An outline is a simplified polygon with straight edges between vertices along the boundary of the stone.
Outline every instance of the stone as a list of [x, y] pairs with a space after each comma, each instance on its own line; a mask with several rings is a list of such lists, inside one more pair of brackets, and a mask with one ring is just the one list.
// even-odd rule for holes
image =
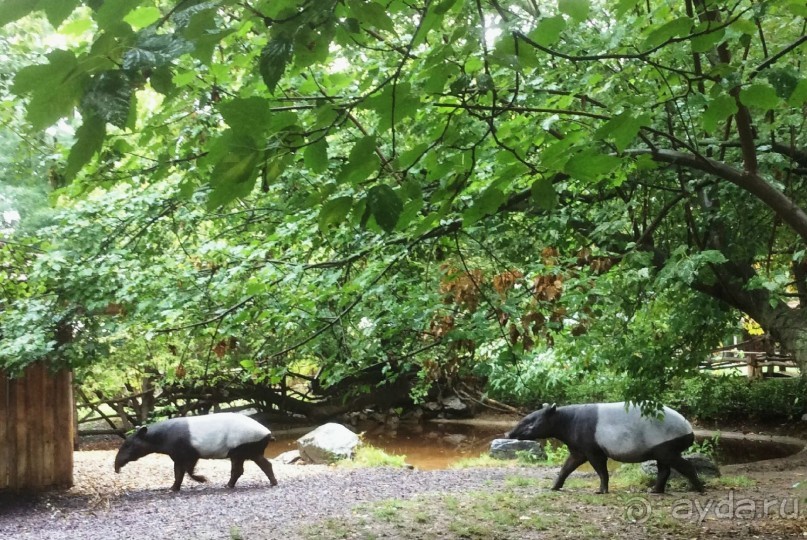
[[801, 420], [807, 422], [807, 413], [806, 413], [801, 416]]
[[465, 418], [473, 416], [473, 410], [456, 395], [452, 395], [446, 397], [441, 400], [442, 412], [447, 418]]
[[467, 438], [467, 436], [460, 434], [449, 434], [444, 437], [444, 441], [450, 444], [457, 446], [461, 445]]
[[489, 455], [494, 459], [510, 460], [517, 459], [517, 452], [528, 452], [538, 460], [546, 459], [546, 454], [542, 446], [536, 441], [509, 439], [495, 439], [491, 442]]
[[[693, 465], [698, 475], [701, 480], [718, 477], [721, 475], [718, 466], [711, 456], [700, 453], [694, 453], [681, 456]], [[656, 460], [642, 462], [641, 469], [644, 473], [650, 476], [656, 477], [658, 472]], [[671, 472], [670, 479], [681, 479], [685, 477], [673, 468]]]
[[327, 423], [302, 436], [296, 441], [301, 458], [310, 463], [320, 464], [325, 463], [331, 463], [338, 460], [351, 458], [356, 447], [360, 442], [358, 436], [343, 425], [335, 423]]
[[273, 461], [277, 461], [284, 464], [292, 464], [297, 462], [302, 459], [299, 450], [290, 450], [282, 453], [273, 459]]

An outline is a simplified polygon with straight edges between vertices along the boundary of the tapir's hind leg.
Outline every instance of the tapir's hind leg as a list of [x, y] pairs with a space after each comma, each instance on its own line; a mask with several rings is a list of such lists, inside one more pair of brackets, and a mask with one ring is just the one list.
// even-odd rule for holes
[[278, 484], [278, 483], [274, 475], [272, 466], [271, 462], [262, 455], [257, 457], [253, 458], [253, 460], [261, 469], [266, 475], [269, 480], [271, 485], [274, 486]]
[[704, 483], [698, 478], [696, 469], [691, 463], [679, 455], [674, 459], [672, 460], [671, 465], [688, 479], [692, 490], [700, 492], [704, 492]]
[[562, 488], [566, 479], [574, 470], [587, 461], [585, 455], [570, 450], [570, 453], [566, 460], [562, 466], [554, 484], [551, 489], [554, 490], [558, 490]]
[[198, 475], [194, 474], [195, 467], [198, 462], [198, 458], [190, 462], [186, 470], [188, 475], [195, 481], [201, 483], [207, 482], [207, 478], [202, 475]]

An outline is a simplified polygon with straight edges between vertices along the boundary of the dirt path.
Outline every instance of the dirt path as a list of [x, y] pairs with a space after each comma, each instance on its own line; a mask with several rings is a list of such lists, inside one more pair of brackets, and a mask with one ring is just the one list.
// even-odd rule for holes
[[551, 475], [552, 470], [541, 468], [510, 469], [415, 471], [400, 469], [346, 469], [322, 466], [275, 465], [275, 472], [280, 484], [273, 489], [254, 464], [248, 463], [235, 491], [223, 487], [229, 477], [229, 461], [200, 461], [196, 472], [208, 476], [209, 484], [196, 484], [188, 480], [179, 493], [167, 492], [172, 480], [172, 463], [166, 456], [152, 455], [126, 467], [120, 475], [115, 475], [111, 466], [115, 451], [93, 451], [76, 453], [75, 487], [65, 493], [48, 495], [26, 500], [3, 500], [0, 509], [0, 538], [5, 540], [130, 539], [135, 537], [149, 539], [224, 539], [231, 538], [258, 539], [281, 538], [287, 540], [304, 537], [300, 529], [328, 516], [347, 515], [356, 504], [393, 498], [405, 498], [424, 493], [458, 493], [503, 483], [506, 477], [515, 474], [542, 479]]
[[[0, 538], [5, 540], [144, 539], [224, 539], [373, 538], [487, 538], [494, 531], [497, 538], [596, 538], [603, 533], [630, 539], [653, 537], [680, 538], [732, 538], [736, 537], [807, 538], [807, 450], [785, 459], [722, 467], [725, 480], [711, 485], [705, 496], [678, 491], [663, 497], [646, 496], [641, 486], [613, 484], [611, 495], [592, 496], [597, 482], [591, 473], [573, 475], [564, 493], [548, 491], [557, 467], [502, 467], [478, 469], [416, 471], [397, 469], [346, 469], [322, 466], [274, 465], [280, 485], [273, 489], [255, 465], [250, 463], [234, 492], [223, 487], [229, 476], [229, 461], [201, 461], [196, 471], [211, 480], [205, 485], [187, 480], [179, 494], [166, 491], [173, 479], [171, 459], [153, 454], [127, 466], [119, 476], [112, 471], [113, 450], [76, 452], [75, 485], [70, 491], [29, 498], [0, 498]], [[413, 507], [386, 506], [389, 515], [368, 510], [365, 503], [394, 499], [412, 501]], [[490, 529], [462, 529], [469, 522], [486, 519], [480, 500], [493, 507]], [[726, 516], [725, 512], [753, 502], [756, 513]], [[628, 515], [634, 507], [652, 513], [652, 519], [638, 520]], [[500, 522], [508, 504], [515, 505], [513, 523]], [[529, 511], [517, 508], [517, 501], [528, 501]], [[690, 508], [690, 516], [675, 515], [675, 511]], [[541, 525], [533, 525], [533, 513], [542, 517]], [[329, 523], [344, 524], [337, 531]], [[773, 506], [761, 512], [767, 500]]]

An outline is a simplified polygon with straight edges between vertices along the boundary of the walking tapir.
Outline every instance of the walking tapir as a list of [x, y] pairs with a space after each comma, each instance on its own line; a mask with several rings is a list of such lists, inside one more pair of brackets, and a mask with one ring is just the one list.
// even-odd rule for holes
[[695, 441], [691, 424], [674, 410], [667, 407], [663, 408], [664, 415], [662, 419], [641, 415], [640, 409], [634, 405], [628, 406], [623, 402], [571, 405], [559, 407], [548, 404], [524, 417], [506, 437], [527, 440], [554, 438], [566, 444], [570, 452], [552, 488], [556, 490], [560, 489], [569, 475], [586, 461], [590, 462], [600, 479], [599, 493], [608, 493], [609, 476], [606, 459], [632, 463], [655, 459], [658, 465], [658, 476], [652, 492], [663, 493], [672, 467], [684, 475], [696, 491], [703, 491], [703, 486], [693, 466], [680, 455]]
[[254, 461], [268, 477], [272, 486], [278, 485], [271, 464], [263, 455], [269, 442], [274, 439], [269, 429], [247, 416], [236, 413], [217, 413], [201, 416], [175, 418], [142, 427], [124, 441], [115, 458], [115, 470], [118, 474], [124, 465], [152, 453], [168, 454], [174, 462], [175, 481], [171, 487], [171, 491], [179, 491], [185, 472], [196, 482], [206, 482], [205, 477], [193, 473], [199, 459], [230, 458], [232, 466], [228, 487], [233, 488], [244, 471], [244, 461], [248, 459]]

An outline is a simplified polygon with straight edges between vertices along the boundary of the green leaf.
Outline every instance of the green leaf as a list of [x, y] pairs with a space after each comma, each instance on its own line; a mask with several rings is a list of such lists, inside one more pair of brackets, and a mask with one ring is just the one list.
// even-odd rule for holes
[[158, 8], [151, 6], [143, 6], [135, 9], [128, 13], [123, 19], [126, 22], [136, 29], [144, 28], [154, 23], [162, 18], [162, 14]]
[[620, 152], [626, 149], [635, 138], [643, 125], [649, 125], [651, 120], [649, 114], [643, 114], [639, 116], [634, 116], [629, 112], [623, 112], [613, 117], [597, 130], [594, 134], [595, 138], [612, 140], [617, 148]]
[[266, 99], [255, 96], [245, 98], [235, 98], [231, 100], [221, 102], [216, 106], [225, 121], [234, 131], [248, 134], [252, 134], [257, 137], [265, 133], [268, 128], [270, 119], [272, 115], [270, 103]]
[[536, 205], [543, 210], [550, 211], [557, 205], [557, 194], [549, 178], [539, 178], [532, 183], [531, 190], [531, 196]]
[[544, 18], [539, 21], [535, 29], [528, 34], [528, 37], [540, 45], [547, 47], [555, 44], [559, 39], [561, 34], [566, 27], [565, 19], [560, 15]]
[[[722, 41], [725, 35], [725, 28], [721, 28], [693, 38], [690, 41], [693, 52], [707, 52], [713, 49], [716, 45]], [[713, 23], [705, 22], [696, 26], [693, 30], [694, 33], [705, 31]]]
[[376, 146], [376, 140], [375, 136], [367, 136], [357, 141], [351, 150], [348, 161], [342, 168], [336, 179], [338, 183], [343, 183], [347, 182], [356, 184], [366, 179], [369, 175], [377, 170], [380, 164], [380, 160], [375, 152]]
[[123, 20], [123, 19], [130, 11], [136, 7], [139, 2], [133, 2], [130, 0], [104, 0], [97, 9], [94, 14], [95, 19], [101, 29], [111, 29]]
[[125, 74], [119, 71], [108, 71], [97, 74], [93, 79], [81, 102], [82, 111], [87, 112], [91, 116], [96, 116], [122, 129], [126, 126], [130, 111], [130, 106], [134, 92], [131, 82]]
[[175, 88], [173, 81], [173, 74], [171, 68], [167, 66], [161, 66], [155, 69], [151, 74], [149, 78], [149, 82], [154, 90], [162, 94], [166, 95], [172, 92]]
[[37, 9], [38, 0], [3, 0], [0, 4], [0, 26], [2, 26], [19, 19], [27, 15]]
[[285, 35], [278, 35], [268, 42], [266, 46], [262, 49], [259, 60], [259, 70], [264, 82], [271, 93], [273, 93], [288, 64], [292, 57], [292, 43]]
[[71, 148], [64, 173], [66, 181], [72, 180], [84, 165], [88, 163], [96, 153], [101, 150], [106, 135], [105, 128], [105, 123], [100, 117], [88, 116], [84, 118], [83, 125], [76, 130], [76, 141]]
[[762, 83], [755, 83], [750, 86], [742, 89], [739, 96], [740, 102], [748, 107], [755, 108], [766, 111], [775, 108], [780, 102], [775, 90], [772, 86]]
[[348, 0], [347, 4], [352, 17], [369, 26], [377, 29], [392, 32], [394, 33], [394, 24], [392, 20], [381, 5], [374, 2], [369, 2], [357, 0]]
[[583, 22], [588, 18], [590, 7], [588, 0], [558, 0], [558, 8], [560, 12], [569, 15], [570, 17], [578, 22]]
[[43, 129], [53, 124], [59, 119], [72, 113], [81, 98], [87, 79], [86, 74], [78, 69], [77, 59], [72, 52], [56, 50], [46, 55], [49, 64], [32, 65], [21, 69], [15, 77], [12, 92], [20, 96], [30, 94], [31, 98], [28, 104], [26, 117], [35, 129]]
[[31, 0], [31, 4], [36, 3], [38, 9], [44, 10], [47, 18], [50, 23], [54, 28], [58, 28], [64, 20], [68, 18], [79, 4], [81, 0], [39, 0], [38, 2]]
[[263, 152], [257, 148], [256, 142], [252, 138], [242, 134], [228, 133], [219, 140], [221, 147], [211, 154], [211, 159], [217, 159], [211, 174], [211, 185], [213, 189], [208, 200], [208, 208], [213, 209], [223, 206], [235, 199], [247, 196], [252, 191], [257, 173], [257, 166], [263, 156]]
[[323, 206], [320, 212], [318, 223], [318, 227], [322, 232], [326, 232], [331, 226], [338, 225], [344, 222], [353, 205], [353, 198], [349, 196], [341, 196], [327, 201]]
[[778, 97], [785, 99], [792, 95], [799, 81], [798, 72], [792, 69], [781, 68], [768, 69], [766, 74], [767, 80], [774, 88]]
[[472, 206], [463, 213], [463, 226], [469, 226], [476, 222], [483, 217], [496, 213], [501, 205], [506, 200], [506, 195], [499, 189], [495, 187], [491, 187], [486, 189], [475, 198]]
[[[415, 115], [420, 102], [416, 95], [411, 92], [411, 87], [409, 83], [403, 83], [395, 85], [389, 84], [385, 86], [381, 93], [366, 99], [362, 105], [362, 108], [374, 110], [379, 116], [378, 129], [379, 133], [386, 131], [392, 127], [393, 123], [396, 125], [404, 119]], [[393, 116], [393, 106], [394, 108], [394, 119]]]
[[378, 224], [385, 232], [391, 232], [395, 227], [403, 208], [403, 203], [392, 188], [384, 184], [373, 186], [368, 193], [368, 208]]
[[800, 79], [792, 93], [787, 100], [788, 104], [792, 107], [799, 107], [803, 105], [807, 100], [807, 79]]
[[564, 166], [564, 172], [576, 178], [586, 181], [595, 181], [612, 172], [622, 161], [617, 157], [600, 153], [593, 149], [588, 149], [580, 152], [569, 159]]
[[652, 30], [643, 43], [642, 48], [649, 49], [656, 47], [669, 40], [675, 37], [683, 36], [689, 34], [693, 23], [692, 19], [688, 17], [681, 17], [668, 22]]
[[314, 173], [322, 173], [326, 171], [328, 167], [328, 147], [327, 140], [323, 137], [306, 146], [303, 156], [305, 165]]
[[710, 102], [702, 117], [702, 122], [704, 130], [711, 133], [715, 130], [719, 123], [723, 121], [730, 116], [736, 113], [738, 110], [735, 99], [729, 95], [723, 94], [718, 96]]
[[173, 60], [193, 50], [193, 44], [176, 34], [157, 34], [153, 29], [149, 28], [141, 31], [138, 35], [136, 44], [125, 52], [123, 56], [123, 69], [129, 71], [151, 69], [169, 64]]

